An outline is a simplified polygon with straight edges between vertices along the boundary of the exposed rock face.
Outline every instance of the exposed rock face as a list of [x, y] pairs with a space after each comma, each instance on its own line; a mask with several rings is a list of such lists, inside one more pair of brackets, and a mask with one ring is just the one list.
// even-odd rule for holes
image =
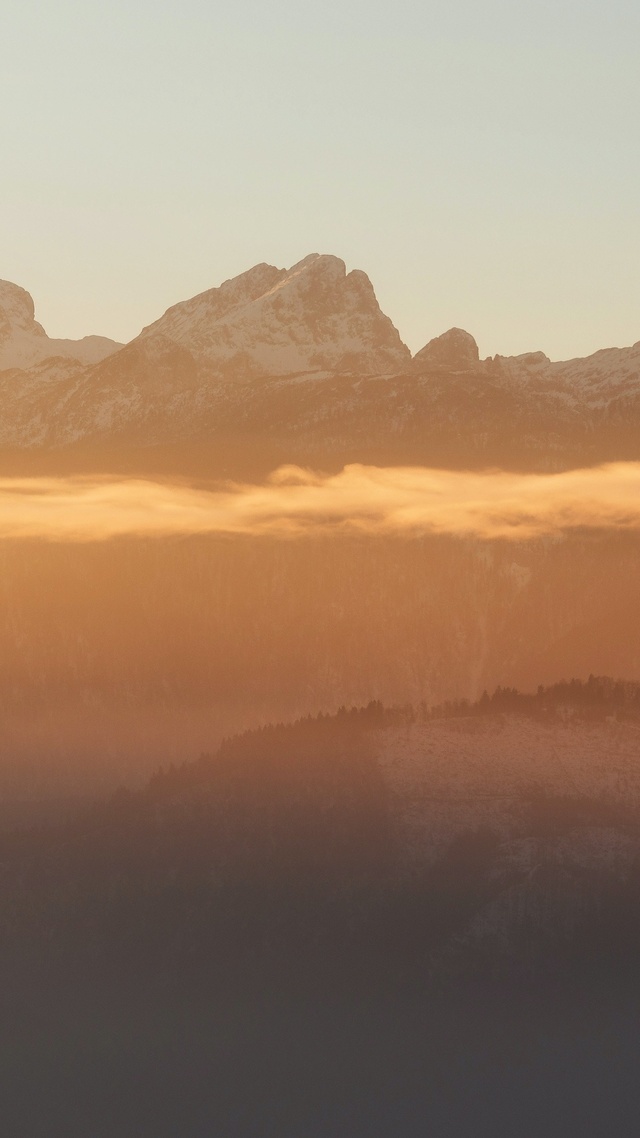
[[445, 369], [455, 371], [469, 370], [478, 366], [479, 360], [479, 351], [475, 339], [467, 332], [458, 328], [453, 328], [438, 337], [433, 339], [415, 355], [413, 362], [413, 370], [419, 373], [435, 369]]
[[229, 379], [260, 375], [286, 375], [329, 371], [371, 375], [398, 372], [409, 364], [410, 354], [390, 320], [381, 312], [368, 276], [359, 270], [346, 273], [345, 263], [336, 257], [313, 254], [286, 271], [264, 264], [174, 307], [142, 333], [140, 339], [147, 342], [160, 335], [188, 349], [199, 363], [206, 363]]
[[21, 333], [38, 338], [46, 338], [46, 333], [40, 324], [35, 321], [35, 312], [33, 300], [29, 293], [19, 286], [7, 281], [0, 281], [0, 343], [4, 345], [15, 336]]
[[12, 368], [27, 368], [48, 358], [59, 357], [73, 359], [85, 364], [96, 363], [123, 346], [105, 337], [88, 336], [78, 341], [62, 339], [50, 339], [43, 328], [35, 319], [34, 303], [30, 294], [19, 286], [7, 281], [0, 281], [0, 370]]

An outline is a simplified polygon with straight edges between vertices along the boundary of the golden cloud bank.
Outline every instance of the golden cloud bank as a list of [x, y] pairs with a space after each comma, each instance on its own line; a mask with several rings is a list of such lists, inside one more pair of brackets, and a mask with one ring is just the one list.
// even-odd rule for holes
[[64, 541], [98, 541], [126, 535], [158, 536], [207, 534], [297, 536], [344, 533], [414, 536], [428, 533], [518, 540], [582, 529], [640, 529], [640, 463], [617, 463], [599, 467], [552, 474], [519, 474], [500, 471], [456, 472], [414, 467], [382, 468], [354, 464], [333, 475], [322, 475], [295, 467], [281, 467], [262, 485], [228, 484], [205, 488], [151, 480], [114, 478], [0, 478], [0, 538], [36, 538]]

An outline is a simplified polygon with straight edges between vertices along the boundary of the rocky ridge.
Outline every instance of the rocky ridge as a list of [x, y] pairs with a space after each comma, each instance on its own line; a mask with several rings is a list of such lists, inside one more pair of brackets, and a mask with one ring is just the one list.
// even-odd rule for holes
[[160, 319], [143, 331], [138, 339], [146, 348], [151, 344], [169, 341], [187, 349], [199, 363], [207, 364], [228, 378], [243, 378], [266, 375], [281, 376], [323, 372], [368, 374], [396, 373], [409, 363], [410, 354], [390, 320], [381, 312], [368, 276], [356, 269], [347, 274], [344, 262], [335, 257], [312, 254], [287, 271], [261, 264], [211, 290], [170, 308]]
[[457, 327], [430, 341], [413, 359], [390, 320], [381, 312], [368, 276], [358, 270], [349, 272], [338, 257], [313, 254], [287, 270], [262, 263], [224, 284], [174, 306], [125, 347], [92, 336], [78, 342], [50, 340], [36, 321], [30, 296], [6, 282], [0, 289], [0, 449], [35, 450], [102, 446], [144, 454], [150, 447], [185, 446], [209, 475], [244, 476], [255, 473], [253, 456], [264, 451], [263, 470], [284, 460], [330, 467], [353, 461], [550, 469], [640, 457], [640, 342], [631, 347], [606, 349], [584, 359], [552, 363], [542, 351], [481, 360], [474, 338]]
[[78, 340], [49, 338], [40, 322], [36, 322], [34, 303], [30, 294], [19, 286], [7, 281], [0, 281], [0, 371], [10, 368], [28, 368], [59, 357], [79, 362], [85, 365], [94, 364], [121, 348], [121, 344], [106, 337], [91, 335]]

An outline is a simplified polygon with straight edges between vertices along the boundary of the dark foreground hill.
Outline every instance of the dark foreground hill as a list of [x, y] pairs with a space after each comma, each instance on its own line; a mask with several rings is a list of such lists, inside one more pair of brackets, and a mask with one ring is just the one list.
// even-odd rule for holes
[[504, 689], [474, 705], [386, 710], [379, 704], [245, 734], [227, 741], [216, 754], [160, 773], [139, 793], [125, 791], [58, 825], [2, 836], [2, 980], [5, 1111], [12, 1134], [115, 1135], [368, 1135], [586, 1134], [631, 1133], [639, 1102], [637, 1090], [640, 926], [639, 695], [637, 686], [593, 679], [524, 696]]

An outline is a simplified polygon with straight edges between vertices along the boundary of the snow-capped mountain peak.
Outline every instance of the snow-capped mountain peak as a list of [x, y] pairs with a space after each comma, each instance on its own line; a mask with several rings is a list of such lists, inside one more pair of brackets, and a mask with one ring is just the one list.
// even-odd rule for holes
[[330, 371], [374, 375], [400, 371], [410, 361], [410, 354], [390, 320], [381, 312], [368, 276], [359, 270], [347, 273], [345, 263], [335, 256], [311, 254], [287, 270], [260, 264], [237, 277], [169, 309], [164, 316], [144, 330], [139, 339], [148, 341], [160, 334], [188, 349], [195, 358], [227, 376], [288, 375]]

